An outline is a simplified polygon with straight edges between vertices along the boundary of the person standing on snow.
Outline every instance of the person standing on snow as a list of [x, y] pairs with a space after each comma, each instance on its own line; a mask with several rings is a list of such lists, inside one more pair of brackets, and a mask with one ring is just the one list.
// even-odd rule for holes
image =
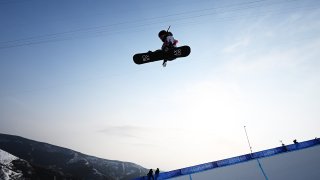
[[155, 180], [157, 180], [159, 176], [160, 171], [158, 167], [155, 172]]
[[150, 179], [154, 180], [153, 171], [154, 170], [150, 169], [147, 175], [148, 179], [148, 180], [152, 180]]

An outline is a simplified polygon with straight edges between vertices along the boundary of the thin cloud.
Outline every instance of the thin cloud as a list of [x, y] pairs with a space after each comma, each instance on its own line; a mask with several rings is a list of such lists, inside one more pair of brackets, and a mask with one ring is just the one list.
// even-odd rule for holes
[[124, 126], [109, 126], [105, 128], [104, 129], [99, 131], [107, 135], [114, 136], [122, 137], [127, 138], [143, 138], [143, 133], [149, 131], [148, 128], [147, 128], [136, 126], [122, 125]]
[[250, 43], [250, 38], [244, 38], [242, 39], [237, 41], [230, 45], [229, 45], [223, 49], [223, 52], [226, 53], [232, 53], [243, 48], [247, 47]]

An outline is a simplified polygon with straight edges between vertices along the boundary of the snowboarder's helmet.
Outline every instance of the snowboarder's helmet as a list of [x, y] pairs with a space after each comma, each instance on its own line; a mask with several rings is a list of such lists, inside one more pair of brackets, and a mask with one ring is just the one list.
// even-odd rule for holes
[[167, 34], [167, 32], [168, 31], [162, 30], [158, 33], [158, 37], [161, 38], [162, 36]]

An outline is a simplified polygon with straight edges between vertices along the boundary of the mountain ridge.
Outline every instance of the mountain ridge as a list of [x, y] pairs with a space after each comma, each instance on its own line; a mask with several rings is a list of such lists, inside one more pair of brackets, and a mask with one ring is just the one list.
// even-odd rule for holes
[[9, 153], [21, 159], [25, 160], [30, 164], [57, 172], [63, 176], [74, 177], [74, 179], [98, 179], [123, 180], [132, 179], [146, 174], [148, 170], [134, 163], [115, 160], [111, 160], [95, 157], [96, 156], [87, 155], [77, 151], [43, 142], [39, 142], [15, 135], [1, 134], [0, 132], [0, 148]]

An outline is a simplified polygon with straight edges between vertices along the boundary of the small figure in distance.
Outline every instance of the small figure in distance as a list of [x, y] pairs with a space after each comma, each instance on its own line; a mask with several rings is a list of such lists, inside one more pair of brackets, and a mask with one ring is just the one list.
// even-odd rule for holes
[[155, 172], [155, 180], [157, 180], [160, 172], [158, 167]]
[[298, 144], [297, 140], [296, 139], [294, 140], [293, 141], [294, 144]]
[[153, 171], [154, 170], [150, 169], [147, 175], [148, 179], [148, 180], [152, 180], [150, 179], [154, 180]]
[[287, 147], [286, 146], [283, 142], [284, 141], [280, 140], [282, 147], [285, 151], [287, 151]]

